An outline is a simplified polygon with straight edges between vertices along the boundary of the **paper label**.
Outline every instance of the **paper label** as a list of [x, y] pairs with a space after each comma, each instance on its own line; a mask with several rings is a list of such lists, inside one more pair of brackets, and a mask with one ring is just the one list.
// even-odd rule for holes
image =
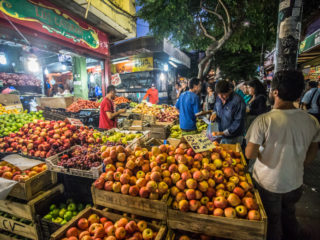
[[195, 152], [198, 153], [206, 151], [211, 150], [216, 147], [214, 146], [215, 145], [211, 142], [205, 134], [206, 133], [200, 133], [202, 134], [188, 135], [182, 137], [188, 142], [188, 143]]
[[3, 178], [0, 177], [0, 200], [5, 200], [12, 189], [18, 182], [16, 182], [16, 181]]
[[73, 118], [67, 118], [67, 119], [70, 123], [71, 124], [77, 126], [84, 126], [82, 122], [81, 121], [81, 120]]
[[22, 104], [17, 104], [13, 105], [5, 106], [5, 110], [15, 110], [13, 109], [23, 110], [23, 108]]
[[43, 163], [43, 162], [38, 160], [26, 158], [27, 157], [23, 157], [17, 154], [13, 154], [6, 156], [1, 159], [15, 166], [21, 170], [23, 171], [31, 168]]

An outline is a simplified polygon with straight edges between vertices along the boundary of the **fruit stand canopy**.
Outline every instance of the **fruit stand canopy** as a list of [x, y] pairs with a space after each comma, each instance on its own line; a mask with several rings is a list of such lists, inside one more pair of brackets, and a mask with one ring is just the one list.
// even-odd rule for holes
[[114, 43], [110, 48], [111, 55], [111, 59], [114, 60], [120, 58], [141, 54], [144, 54], [154, 52], [161, 52], [168, 56], [171, 60], [180, 65], [190, 68], [190, 58], [184, 53], [180, 50], [174, 47], [168, 40], [164, 40], [160, 41], [150, 36], [135, 38]]

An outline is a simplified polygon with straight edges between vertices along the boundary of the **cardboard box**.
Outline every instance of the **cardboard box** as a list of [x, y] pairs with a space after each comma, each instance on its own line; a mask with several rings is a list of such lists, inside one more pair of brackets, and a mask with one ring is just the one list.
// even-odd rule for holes
[[48, 107], [49, 108], [63, 108], [65, 109], [73, 103], [76, 99], [73, 97], [41, 97], [43, 98], [38, 98], [36, 99], [39, 106], [42, 108]]

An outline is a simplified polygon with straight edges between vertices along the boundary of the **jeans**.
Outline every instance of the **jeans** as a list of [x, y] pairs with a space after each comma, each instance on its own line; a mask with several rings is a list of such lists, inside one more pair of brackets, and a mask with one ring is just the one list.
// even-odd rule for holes
[[307, 240], [302, 237], [302, 232], [298, 222], [295, 215], [295, 205], [301, 197], [303, 191], [302, 186], [290, 192], [281, 194], [277, 193], [270, 192], [263, 188], [254, 180], [254, 183], [261, 196], [262, 202], [266, 212], [268, 220], [267, 235], [267, 240], [280, 240], [284, 239], [297, 240]]
[[243, 136], [236, 136], [238, 137], [230, 138], [222, 138], [221, 142], [219, 143], [224, 144], [234, 144], [239, 143], [241, 146], [243, 141]]

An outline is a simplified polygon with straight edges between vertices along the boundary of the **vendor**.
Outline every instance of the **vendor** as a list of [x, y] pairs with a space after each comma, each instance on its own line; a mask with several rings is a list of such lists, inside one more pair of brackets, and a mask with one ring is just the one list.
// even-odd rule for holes
[[158, 91], [155, 87], [155, 84], [152, 84], [150, 89], [147, 90], [146, 94], [143, 99], [144, 100], [146, 100], [148, 98], [150, 103], [155, 104], [157, 104], [159, 101]]
[[100, 108], [99, 128], [106, 129], [111, 129], [116, 127], [116, 117], [125, 112], [126, 110], [121, 108], [118, 112], [114, 112], [114, 108], [113, 101], [116, 95], [116, 91], [115, 86], [111, 85], [107, 87], [107, 94], [101, 103]]
[[200, 106], [200, 100], [198, 95], [196, 95], [200, 92], [201, 88], [201, 83], [199, 79], [197, 78], [192, 78], [189, 84], [190, 90], [183, 93], [179, 98], [175, 106], [179, 110], [180, 114], [180, 118], [179, 119], [180, 123], [180, 127], [182, 131], [182, 135], [188, 135], [195, 134], [197, 133], [196, 118], [196, 114], [200, 112], [201, 111]]
[[57, 96], [62, 96], [70, 94], [70, 92], [67, 88], [66, 90], [63, 84], [59, 84], [58, 87], [58, 91], [56, 95]]

